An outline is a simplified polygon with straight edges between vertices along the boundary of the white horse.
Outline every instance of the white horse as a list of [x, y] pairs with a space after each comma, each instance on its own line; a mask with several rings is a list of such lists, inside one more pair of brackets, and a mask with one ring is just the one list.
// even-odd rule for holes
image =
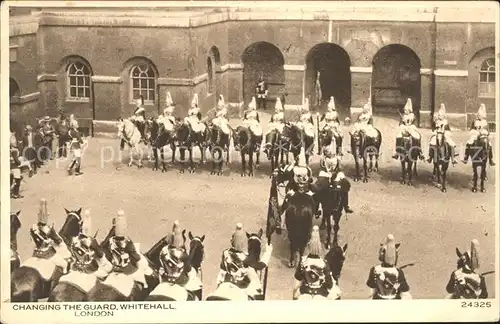
[[[129, 168], [133, 164], [135, 155], [139, 155], [138, 162], [138, 166], [139, 168], [143, 166], [142, 161], [143, 154], [145, 149], [140, 147], [141, 137], [140, 132], [137, 127], [133, 122], [128, 119], [124, 119], [119, 122], [118, 127], [118, 136], [126, 142], [130, 148], [130, 152], [129, 155], [130, 159], [128, 164]], [[145, 144], [146, 148], [148, 146]]]

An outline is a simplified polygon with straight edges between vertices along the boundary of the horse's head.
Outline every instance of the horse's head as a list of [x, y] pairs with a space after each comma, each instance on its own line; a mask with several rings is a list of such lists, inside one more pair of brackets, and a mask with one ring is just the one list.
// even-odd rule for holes
[[117, 132], [119, 136], [123, 134], [124, 134], [125, 128], [125, 123], [124, 119], [120, 118], [119, 120], [118, 118], [117, 131]]
[[65, 208], [66, 215], [66, 219], [64, 224], [59, 232], [59, 234], [68, 246], [70, 245], [73, 237], [77, 237], [80, 233], [82, 228], [83, 223], [83, 219], [81, 215], [82, 207], [81, 209], [70, 211]]
[[275, 169], [273, 173], [273, 174], [275, 177], [278, 184], [281, 184], [287, 181], [291, 181], [293, 178], [293, 173], [292, 169], [289, 170], [286, 165], [281, 165], [280, 167]]
[[457, 264], [457, 269], [462, 269], [469, 272], [473, 270], [471, 257], [470, 256], [468, 252], [466, 252], [462, 253], [457, 246], [456, 251], [456, 253], [458, 257]]
[[343, 267], [344, 262], [346, 258], [346, 253], [348, 246], [347, 242], [343, 247], [339, 246], [338, 244], [334, 244], [332, 248], [328, 253], [326, 258], [329, 265], [331, 269], [333, 278], [338, 281], [339, 278]]
[[189, 257], [191, 266], [195, 268], [196, 269], [200, 269], [202, 263], [204, 259], [204, 244], [203, 244], [205, 237], [205, 235], [201, 236], [202, 237], [197, 236], [193, 236], [193, 235], [190, 230], [188, 234], [189, 240], [190, 238]]
[[18, 231], [21, 227], [21, 223], [19, 217], [21, 211], [19, 210], [19, 211], [10, 213], [10, 217], [11, 235], [11, 239], [16, 236]]
[[177, 124], [175, 128], [176, 136], [177, 140], [182, 143], [186, 143], [189, 139], [191, 134], [191, 130], [190, 125], [184, 122], [181, 122]]
[[263, 230], [262, 228], [257, 232], [259, 233], [246, 233], [247, 239], [248, 237], [248, 251], [249, 259], [255, 260], [256, 261], [260, 259], [262, 241], [261, 240], [263, 234]]

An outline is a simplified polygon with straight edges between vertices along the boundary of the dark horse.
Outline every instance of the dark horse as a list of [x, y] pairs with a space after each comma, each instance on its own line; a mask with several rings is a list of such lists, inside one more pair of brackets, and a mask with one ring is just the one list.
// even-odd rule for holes
[[158, 170], [160, 161], [162, 168], [162, 172], [166, 172], [167, 170], [165, 157], [164, 152], [166, 146], [169, 145], [172, 151], [172, 163], [174, 163], [175, 153], [174, 155], [175, 147], [174, 143], [175, 137], [175, 131], [166, 130], [163, 123], [159, 123], [153, 119], [147, 122], [150, 124], [151, 134], [151, 145], [153, 150], [153, 154], [154, 162], [153, 171]]
[[[348, 246], [347, 242], [343, 247], [338, 245], [338, 240], [334, 239], [332, 248], [329, 250], [325, 256], [325, 260], [329, 266], [331, 271], [331, 274], [334, 280], [336, 285], [339, 286], [339, 281], [341, 273], [346, 257], [346, 253]], [[339, 295], [336, 299], [340, 300], [341, 298]]]
[[322, 152], [322, 149], [326, 146], [330, 146], [334, 140], [336, 150], [336, 155], [342, 155], [342, 137], [338, 136], [334, 136], [334, 134], [331, 128], [323, 128], [319, 133], [319, 143], [318, 152], [321, 156]]
[[[420, 140], [415, 139], [409, 134], [405, 134], [400, 140], [401, 146], [396, 148], [397, 150], [401, 164], [402, 176], [401, 180], [401, 184], [406, 184], [410, 186], [412, 185], [413, 176], [417, 177], [417, 160], [424, 160], [422, 153]], [[409, 177], [407, 182], [406, 177]]]
[[[363, 183], [368, 182], [368, 172], [378, 171], [378, 162], [382, 140], [382, 136], [380, 131], [377, 128], [376, 130], [378, 134], [375, 138], [367, 136], [363, 131], [354, 131], [351, 135], [351, 151], [353, 155], [355, 163], [356, 170], [356, 174], [353, 181], [358, 181], [361, 179], [359, 163], [359, 159], [363, 159]], [[367, 166], [367, 162], [368, 156], [370, 161], [369, 167]], [[373, 168], [373, 157], [375, 157], [375, 165]]]
[[[296, 266], [296, 261], [300, 259], [303, 256], [305, 248], [310, 238], [315, 205], [314, 199], [306, 193], [299, 191], [289, 198], [289, 202], [285, 212], [285, 222], [288, 233], [288, 237], [290, 242], [290, 252], [289, 267], [292, 268]], [[296, 260], [296, 253], [299, 252], [299, 258]]]
[[223, 152], [227, 153], [226, 154], [226, 166], [229, 162], [230, 135], [223, 132], [221, 128], [217, 126], [212, 124], [206, 129], [209, 133], [209, 142], [208, 147], [211, 154], [212, 162], [212, 168], [211, 175], [222, 175], [223, 156]]
[[[40, 299], [47, 298], [52, 290], [56, 285], [64, 270], [56, 265], [49, 279], [44, 278], [38, 269], [28, 266], [22, 265], [14, 271], [11, 276], [11, 302], [34, 302]], [[67, 215], [66, 220], [59, 232], [59, 236], [62, 238], [64, 243], [71, 242], [72, 238], [78, 235], [81, 231], [82, 219], [80, 215], [81, 209], [77, 211], [66, 211]], [[50, 247], [47, 252], [44, 252], [44, 258], [32, 257], [49, 264], [53, 263], [49, 260], [58, 252], [52, 247]], [[40, 245], [35, 248], [40, 248]]]
[[10, 261], [11, 265], [11, 274], [15, 269], [19, 268], [20, 264], [21, 263], [20, 258], [17, 252], [17, 233], [18, 231], [21, 227], [21, 223], [19, 217], [21, 211], [16, 211], [18, 212], [14, 212], [10, 213], [10, 222], [11, 232], [10, 237], [11, 253]]
[[[241, 176], [246, 176], [244, 175], [253, 176], [254, 174], [253, 169], [254, 165], [253, 160], [254, 152], [256, 156], [255, 168], [259, 170], [260, 158], [260, 145], [262, 138], [253, 135], [249, 128], [244, 126], [238, 126], [233, 133], [233, 142], [236, 150], [240, 152], [241, 162], [242, 166], [241, 172]], [[248, 173], [246, 173], [246, 155], [248, 155]]]
[[[268, 159], [271, 163], [271, 170], [275, 170], [279, 165], [283, 165], [286, 160], [287, 165], [289, 162], [288, 151], [290, 146], [288, 138], [282, 136], [278, 130], [275, 129], [266, 135], [266, 146], [264, 150], [266, 154]], [[272, 174], [269, 176], [272, 177]]]
[[433, 172], [435, 175], [435, 180], [438, 186], [440, 186], [442, 192], [446, 192], [446, 177], [450, 162], [453, 154], [451, 146], [446, 142], [445, 137], [443, 132], [437, 132], [436, 137], [436, 145], [429, 145], [429, 154], [430, 160], [427, 162], [433, 162]]
[[327, 237], [325, 242], [325, 246], [328, 250], [332, 243], [331, 235], [332, 229], [332, 217], [335, 225], [333, 227], [334, 233], [333, 242], [337, 241], [340, 226], [339, 225], [343, 210], [346, 205], [346, 199], [351, 186], [347, 179], [344, 178], [338, 181], [333, 181], [332, 185], [320, 192], [315, 193], [314, 197], [318, 204], [321, 203], [323, 214], [321, 228], [325, 228], [325, 222], [326, 224], [326, 229]]
[[[206, 130], [203, 132], [194, 132], [191, 127], [187, 122], [183, 122], [176, 127], [176, 141], [175, 146], [179, 148], [181, 159], [181, 168], [180, 172], [184, 174], [184, 168], [186, 160], [185, 157], [186, 150], [188, 151], [189, 157], [189, 162], [188, 173], [194, 173], [196, 169], [195, 164], [193, 160], [193, 147], [199, 147], [201, 154], [201, 164], [205, 163], [205, 155], [209, 140], [208, 135], [208, 131]], [[173, 155], [172, 159], [175, 160], [175, 149], [174, 147], [172, 154]]]
[[[288, 148], [289, 152], [293, 153], [294, 159], [297, 159], [299, 155], [302, 147], [303, 149], [304, 147], [306, 164], [308, 165], [309, 163], [310, 156], [312, 156], [314, 147], [314, 137], [307, 136], [301, 128], [295, 124], [291, 123], [285, 123], [282, 137], [284, 138], [286, 143], [289, 143]], [[287, 157], [287, 163], [288, 161], [288, 155]]]
[[478, 172], [478, 168], [481, 168], [480, 179], [480, 192], [486, 192], [485, 186], [486, 176], [486, 171], [487, 163], [491, 156], [490, 151], [492, 149], [489, 144], [489, 140], [486, 134], [482, 134], [476, 139], [472, 145], [466, 148], [465, 154], [464, 163], [467, 163], [467, 159], [469, 156], [472, 162], [473, 176], [473, 181], [472, 192], [477, 192]]

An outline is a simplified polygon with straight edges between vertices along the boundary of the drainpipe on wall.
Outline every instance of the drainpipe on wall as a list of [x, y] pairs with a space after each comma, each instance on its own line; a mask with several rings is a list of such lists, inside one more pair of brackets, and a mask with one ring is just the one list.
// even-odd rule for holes
[[[430, 115], [429, 117], [432, 128], [433, 119], [433, 115], [435, 111], [435, 107], [436, 89], [435, 91], [436, 83], [436, 78], [434, 72], [436, 68], [437, 38], [437, 26], [436, 17], [438, 10], [437, 6], [432, 9], [434, 14], [433, 18], [433, 22], [431, 38], [433, 43], [431, 55], [431, 71], [432, 69], [431, 77], [431, 100]], [[419, 110], [418, 119], [418, 123], [420, 127], [420, 112]]]
[[96, 107], [95, 102], [94, 84], [95, 83], [91, 81], [91, 101], [92, 117], [90, 133], [89, 135], [92, 137], [96, 136], [95, 135], [94, 132], [94, 122], [96, 118], [95, 107]]

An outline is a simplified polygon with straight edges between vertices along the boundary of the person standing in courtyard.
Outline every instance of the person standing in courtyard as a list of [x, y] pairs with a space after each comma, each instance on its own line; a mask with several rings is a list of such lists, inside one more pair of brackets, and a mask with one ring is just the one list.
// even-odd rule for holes
[[70, 141], [70, 150], [72, 154], [72, 161], [68, 169], [68, 174], [71, 175], [73, 174], [73, 167], [75, 167], [75, 175], [82, 175], [81, 168], [82, 146], [84, 142], [78, 129], [78, 124], [75, 119], [70, 126], [70, 129], [68, 134]]
[[266, 104], [268, 93], [268, 85], [266, 81], [264, 80], [263, 75], [260, 75], [256, 88], [257, 105], [257, 109], [266, 109]]
[[30, 125], [26, 125], [25, 129], [25, 133], [22, 140], [23, 150], [23, 156], [29, 164], [30, 168], [30, 173], [29, 175], [31, 178], [32, 174], [37, 174], [37, 170], [40, 166], [39, 162], [37, 158], [37, 153], [35, 145], [35, 136], [33, 133], [32, 127]]
[[42, 123], [43, 126], [44, 140], [45, 149], [48, 154], [46, 157], [48, 159], [53, 160], [53, 140], [55, 136], [55, 130], [51, 123], [51, 120], [49, 116], [45, 116]]
[[20, 194], [20, 187], [22, 179], [21, 171], [20, 169], [21, 163], [19, 159], [20, 155], [17, 146], [12, 143], [10, 145], [10, 171], [11, 169], [10, 175], [11, 179], [10, 183], [11, 187], [11, 198], [15, 199], [24, 198]]

